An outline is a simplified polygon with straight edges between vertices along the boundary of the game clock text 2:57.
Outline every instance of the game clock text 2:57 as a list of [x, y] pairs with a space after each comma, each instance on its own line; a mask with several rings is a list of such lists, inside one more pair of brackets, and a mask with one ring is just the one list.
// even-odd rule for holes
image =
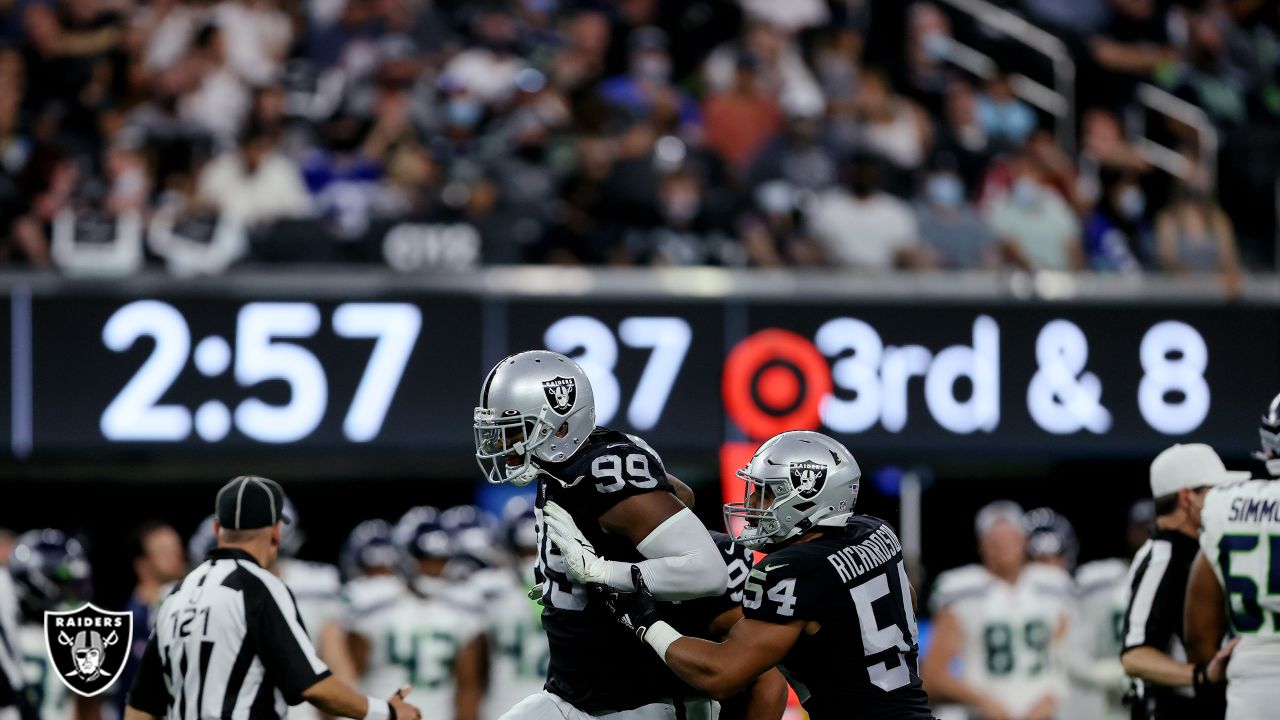
[[[249, 442], [257, 444], [326, 443], [363, 444], [390, 440], [403, 444], [435, 445], [426, 412], [443, 404], [451, 411], [465, 403], [458, 381], [445, 375], [443, 367], [467, 368], [479, 362], [478, 352], [462, 348], [454, 358], [434, 358], [424, 351], [429, 333], [422, 306], [409, 302], [385, 301], [320, 302], [298, 301], [256, 301], [239, 303], [202, 298], [174, 300], [140, 299], [102, 311], [87, 303], [62, 302], [49, 309], [37, 305], [36, 371], [36, 444], [85, 444], [66, 435], [87, 430], [86, 412], [96, 412], [94, 434], [109, 443]], [[96, 328], [95, 337], [80, 336], [77, 343], [53, 343], [48, 336], [49, 314], [54, 313], [63, 327]], [[41, 378], [49, 382], [49, 366], [71, 367], [60, 376], [75, 392], [41, 387]], [[464, 322], [479, 312], [441, 306], [440, 319]], [[414, 402], [405, 401], [409, 386], [423, 388]], [[76, 358], [92, 361], [92, 368], [75, 369]], [[83, 314], [93, 314], [96, 322], [86, 323]]]

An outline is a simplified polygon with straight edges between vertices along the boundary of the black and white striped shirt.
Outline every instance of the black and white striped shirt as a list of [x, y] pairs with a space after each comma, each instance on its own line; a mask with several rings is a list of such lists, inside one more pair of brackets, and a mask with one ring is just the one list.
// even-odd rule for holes
[[128, 700], [131, 707], [170, 720], [257, 720], [284, 718], [288, 706], [302, 702], [301, 693], [330, 674], [306, 633], [290, 590], [276, 577], [260, 566], [248, 553], [237, 549], [212, 550], [207, 560], [190, 573], [162, 605]]
[[[1199, 547], [1195, 539], [1179, 531], [1160, 529], [1137, 553], [1130, 568], [1128, 604], [1123, 627], [1123, 653], [1138, 647], [1151, 647], [1181, 662], [1187, 662], [1183, 639], [1183, 616], [1187, 583], [1191, 566]], [[1194, 700], [1190, 688], [1170, 688], [1137, 681], [1136, 685], [1142, 698], [1141, 707], [1147, 717], [1172, 718], [1209, 718]]]
[[16, 708], [20, 717], [34, 717], [34, 710], [30, 707], [24, 694], [26, 684], [23, 667], [23, 660], [19, 644], [19, 628], [21, 617], [16, 594], [11, 577], [6, 569], [0, 567], [0, 708]]

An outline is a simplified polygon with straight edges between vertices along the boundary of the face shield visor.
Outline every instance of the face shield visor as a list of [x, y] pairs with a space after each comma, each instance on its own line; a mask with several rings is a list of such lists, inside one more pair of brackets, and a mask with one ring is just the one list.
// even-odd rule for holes
[[544, 421], [545, 409], [540, 416], [518, 415], [501, 416], [493, 409], [476, 407], [473, 417], [477, 461], [490, 484], [510, 483], [523, 487], [537, 478], [538, 470], [533, 465], [533, 450], [551, 437], [551, 427]]
[[750, 475], [748, 466], [737, 471], [736, 476], [744, 482], [744, 501], [739, 503], [725, 503], [724, 508], [726, 530], [736, 543], [754, 550], [781, 539], [781, 524], [775, 508], [777, 499], [788, 495], [792, 491], [789, 482], [784, 479], [765, 479]]

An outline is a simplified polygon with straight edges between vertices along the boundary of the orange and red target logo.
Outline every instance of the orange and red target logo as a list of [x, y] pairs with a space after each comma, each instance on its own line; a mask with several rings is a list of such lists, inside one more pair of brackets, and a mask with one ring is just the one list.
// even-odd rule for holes
[[759, 442], [786, 430], [819, 428], [821, 421], [821, 403], [833, 390], [830, 368], [826, 360], [809, 340], [789, 330], [771, 328], [755, 333], [735, 346], [726, 359], [722, 383], [723, 400], [729, 417], [750, 439], [746, 442], [727, 441], [721, 448], [722, 494], [726, 501], [740, 501], [744, 490], [735, 477], [736, 470], [747, 464]]

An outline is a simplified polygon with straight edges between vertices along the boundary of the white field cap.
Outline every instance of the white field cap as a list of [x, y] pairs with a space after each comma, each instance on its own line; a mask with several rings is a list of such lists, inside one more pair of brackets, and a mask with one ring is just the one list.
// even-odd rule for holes
[[1005, 500], [999, 500], [992, 502], [980, 509], [975, 518], [975, 531], [979, 538], [999, 522], [1006, 521], [1020, 529], [1024, 529], [1023, 518], [1024, 512], [1022, 507], [1013, 501]]
[[1152, 462], [1150, 468], [1150, 481], [1153, 498], [1174, 494], [1180, 489], [1219, 485], [1230, 482], [1250, 479], [1251, 473], [1247, 471], [1228, 471], [1217, 453], [1209, 445], [1198, 443], [1186, 444], [1176, 444], [1161, 452]]

